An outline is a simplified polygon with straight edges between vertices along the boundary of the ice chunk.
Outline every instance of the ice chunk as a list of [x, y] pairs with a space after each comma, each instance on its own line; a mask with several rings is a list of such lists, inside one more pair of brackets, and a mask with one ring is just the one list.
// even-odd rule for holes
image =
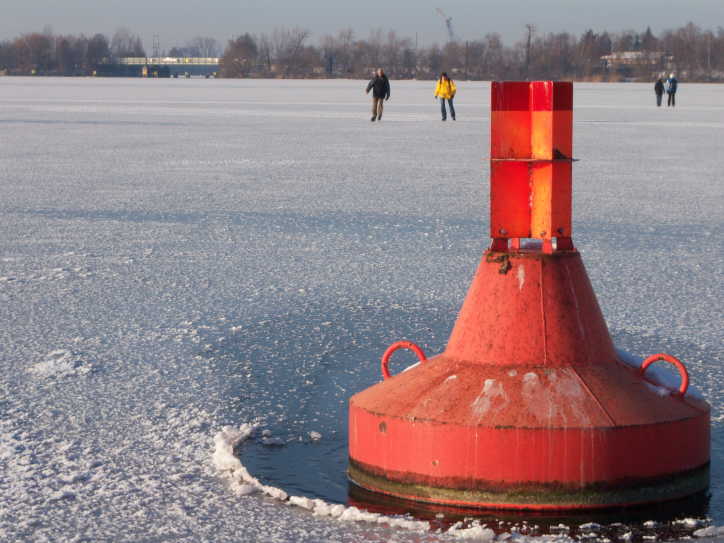
[[477, 525], [466, 528], [456, 528], [452, 527], [448, 530], [447, 534], [459, 539], [469, 539], [479, 541], [491, 541], [495, 540], [495, 532], [491, 529], [478, 525]]
[[32, 365], [27, 370], [28, 372], [42, 378], [54, 377], [59, 378], [71, 376], [79, 376], [88, 374], [92, 369], [92, 365], [85, 362], [68, 350], [58, 349], [48, 353], [43, 360]]
[[701, 538], [706, 537], [715, 537], [724, 536], [724, 526], [710, 526], [708, 527], [699, 529], [693, 532], [693, 536]]

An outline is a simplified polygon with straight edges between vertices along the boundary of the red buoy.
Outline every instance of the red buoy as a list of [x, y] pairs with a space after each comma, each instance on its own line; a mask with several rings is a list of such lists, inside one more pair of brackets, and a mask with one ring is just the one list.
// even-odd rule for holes
[[[579, 253], [574, 248], [571, 235], [572, 83], [543, 81], [492, 83], [490, 249], [484, 254], [444, 352], [429, 359], [412, 343], [392, 346], [414, 348], [424, 362], [351, 397], [349, 415], [349, 480], [370, 491], [417, 501], [482, 508], [557, 510], [592, 509], [645, 504], [680, 498], [707, 490], [709, 481], [710, 407], [704, 400], [687, 393], [689, 377], [682, 363], [666, 354], [653, 355], [636, 369], [618, 357]], [[658, 359], [673, 364], [682, 378], [678, 388], [666, 389], [651, 380], [646, 369]], [[391, 349], [382, 361], [385, 372]], [[525, 246], [520, 238], [534, 238]]]

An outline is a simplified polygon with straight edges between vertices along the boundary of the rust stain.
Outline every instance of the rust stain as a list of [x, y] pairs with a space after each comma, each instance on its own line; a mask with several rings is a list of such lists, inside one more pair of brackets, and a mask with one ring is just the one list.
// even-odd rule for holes
[[486, 263], [500, 263], [499, 274], [507, 274], [510, 269], [512, 268], [512, 264], [510, 262], [510, 258], [508, 253], [502, 253], [497, 256], [493, 256], [493, 253], [488, 252], [486, 255]]

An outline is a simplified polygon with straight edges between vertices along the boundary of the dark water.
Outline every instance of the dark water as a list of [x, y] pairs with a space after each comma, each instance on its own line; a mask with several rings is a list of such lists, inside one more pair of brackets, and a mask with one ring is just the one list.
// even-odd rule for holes
[[[431, 521], [434, 526], [446, 527], [460, 520], [469, 523], [476, 519], [499, 532], [512, 531], [534, 535], [563, 533], [592, 541], [674, 539], [690, 536], [695, 529], [724, 520], [720, 491], [723, 474], [719, 464], [719, 444], [724, 436], [716, 424], [713, 428], [712, 482], [711, 493], [643, 509], [622, 509], [574, 515], [490, 512], [414, 504], [378, 496], [349, 485], [346, 477], [347, 459], [347, 403], [351, 395], [380, 381], [379, 357], [387, 345], [401, 338], [415, 341], [431, 356], [443, 350], [458, 308], [442, 310], [413, 303], [403, 308], [372, 299], [336, 299], [321, 303], [289, 304], [287, 312], [278, 310], [252, 322], [239, 318], [244, 331], [212, 353], [228, 391], [230, 424], [255, 420], [260, 425], [253, 438], [243, 443], [237, 451], [244, 465], [264, 483], [284, 489], [287, 493], [353, 505], [376, 512], [408, 514]], [[689, 344], [651, 336], [643, 337], [615, 330], [611, 332], [618, 347], [636, 354], [667, 351], [694, 362], [688, 365], [693, 380], [709, 398], [719, 393], [718, 374], [701, 378], [707, 363], [717, 355]], [[417, 361], [412, 353], [401, 351], [395, 354], [390, 370], [394, 373]], [[319, 432], [321, 439], [312, 439], [309, 432]]]

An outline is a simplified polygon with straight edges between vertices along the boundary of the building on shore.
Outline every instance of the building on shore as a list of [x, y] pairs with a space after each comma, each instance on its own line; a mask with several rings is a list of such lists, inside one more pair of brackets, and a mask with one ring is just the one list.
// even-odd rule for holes
[[120, 57], [117, 62], [105, 64], [98, 67], [95, 75], [102, 76], [141, 77], [185, 77], [198, 76], [209, 77], [214, 76], [218, 73], [220, 65], [220, 59], [216, 57]]
[[605, 71], [609, 73], [616, 73], [623, 77], [644, 76], [648, 77], [658, 73], [674, 69], [673, 56], [661, 51], [618, 51], [600, 57]]

